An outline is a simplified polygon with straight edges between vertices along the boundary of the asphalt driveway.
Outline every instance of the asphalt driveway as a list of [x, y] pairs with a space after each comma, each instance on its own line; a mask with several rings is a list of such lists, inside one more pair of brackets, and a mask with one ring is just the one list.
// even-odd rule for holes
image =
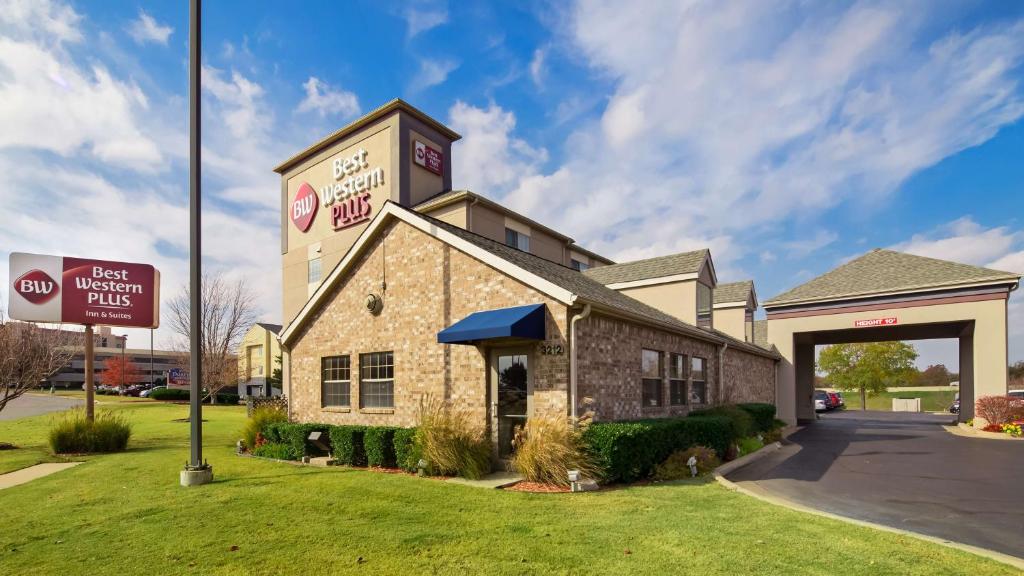
[[791, 436], [780, 451], [727, 475], [731, 481], [754, 486], [774, 495], [824, 511], [969, 544], [1024, 558], [1024, 443], [953, 436], [941, 427], [951, 422], [951, 417], [926, 414], [851, 411], [823, 415], [822, 419]]
[[84, 404], [84, 400], [53, 395], [33, 394], [25, 394], [10, 402], [0, 413], [0, 420], [10, 420], [52, 412], [64, 410]]

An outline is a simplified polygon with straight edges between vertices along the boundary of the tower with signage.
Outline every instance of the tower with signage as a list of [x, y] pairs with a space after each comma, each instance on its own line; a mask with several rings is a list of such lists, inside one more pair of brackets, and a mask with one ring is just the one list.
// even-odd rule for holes
[[402, 100], [394, 100], [335, 132], [289, 159], [274, 170], [281, 175], [281, 239], [283, 294], [283, 318], [286, 324], [295, 316], [331, 269], [337, 264], [387, 200], [412, 207], [437, 194], [451, 190], [451, 144], [461, 136]]

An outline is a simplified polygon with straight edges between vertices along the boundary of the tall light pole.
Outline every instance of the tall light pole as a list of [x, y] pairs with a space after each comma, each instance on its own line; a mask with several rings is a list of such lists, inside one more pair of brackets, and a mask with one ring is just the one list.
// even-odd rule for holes
[[189, 486], [210, 483], [213, 478], [212, 468], [202, 459], [202, 429], [201, 396], [202, 369], [201, 362], [202, 321], [201, 314], [201, 116], [200, 112], [201, 48], [201, 0], [190, 0], [189, 81], [190, 137], [190, 168], [189, 172], [190, 208], [190, 280], [189, 284], [190, 308], [190, 458], [180, 476], [182, 486]]

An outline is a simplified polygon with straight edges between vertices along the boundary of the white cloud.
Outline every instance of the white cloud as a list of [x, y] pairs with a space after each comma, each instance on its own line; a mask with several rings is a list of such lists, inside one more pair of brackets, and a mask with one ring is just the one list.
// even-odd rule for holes
[[458, 100], [449, 110], [449, 125], [463, 136], [462, 140], [455, 143], [452, 155], [454, 185], [458, 188], [466, 188], [495, 198], [508, 191], [511, 185], [520, 182], [534, 174], [547, 159], [547, 151], [529, 146], [525, 141], [512, 136], [516, 123], [514, 114], [491, 103], [487, 108], [478, 108]]
[[834, 231], [820, 229], [814, 232], [813, 236], [802, 236], [800, 240], [793, 240], [782, 242], [783, 248], [787, 251], [790, 258], [803, 258], [816, 251], [835, 242], [840, 237]]
[[357, 96], [352, 92], [344, 90], [335, 90], [315, 77], [311, 76], [304, 85], [306, 95], [297, 108], [298, 113], [316, 111], [321, 118], [328, 116], [338, 115], [342, 118], [350, 118], [360, 113], [360, 107]]
[[459, 67], [458, 61], [442, 58], [424, 58], [419, 61], [419, 70], [410, 81], [408, 91], [412, 93], [420, 92], [433, 86], [439, 85], [445, 82], [449, 74]]
[[407, 26], [407, 38], [411, 39], [416, 36], [448, 22], [448, 10], [446, 5], [421, 5], [408, 6], [402, 13], [402, 17], [406, 20]]
[[545, 68], [546, 53], [545, 49], [537, 48], [534, 52], [529, 67], [531, 78], [534, 84], [539, 88], [543, 88], [544, 84]]
[[155, 19], [144, 11], [140, 9], [138, 19], [133, 21], [127, 28], [128, 33], [134, 40], [137, 44], [144, 44], [148, 42], [152, 42], [166, 45], [170, 36], [174, 30], [171, 26], [159, 24]]
[[81, 40], [82, 35], [77, 25], [81, 17], [70, 6], [45, 0], [2, 0], [0, 4], [0, 34], [7, 35], [27, 36], [52, 43], [75, 42]]
[[1019, 231], [1013, 231], [1006, 227], [984, 228], [967, 215], [927, 233], [913, 235], [910, 240], [893, 245], [892, 249], [913, 254], [982, 266], [990, 266], [1012, 264], [1015, 258], [1019, 258], [1018, 254], [1011, 253], [1011, 249], [1024, 239], [1024, 235]]
[[697, 239], [730, 238], [734, 254], [759, 253], [758, 234], [783, 219], [797, 217], [812, 230], [821, 226], [814, 218], [841, 203], [863, 204], [890, 195], [907, 177], [966, 148], [980, 144], [1024, 114], [1017, 73], [1024, 58], [1024, 20], [954, 32], [936, 38], [928, 15], [905, 5], [830, 4], [807, 10], [774, 3], [648, 3], [643, 10], [623, 10], [617, 1], [578, 2], [562, 25], [565, 52], [578, 54], [613, 91], [597, 121], [581, 121], [567, 140], [559, 163], [548, 171], [523, 173], [504, 201], [559, 229], [566, 230], [588, 246], [668, 253], [678, 232]]

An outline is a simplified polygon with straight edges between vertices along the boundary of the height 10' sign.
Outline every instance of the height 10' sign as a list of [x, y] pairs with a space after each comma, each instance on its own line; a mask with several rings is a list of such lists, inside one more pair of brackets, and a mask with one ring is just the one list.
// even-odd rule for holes
[[152, 265], [21, 253], [11, 253], [10, 258], [10, 293], [9, 312], [12, 318], [26, 321], [148, 328], [159, 327], [159, 273]]

